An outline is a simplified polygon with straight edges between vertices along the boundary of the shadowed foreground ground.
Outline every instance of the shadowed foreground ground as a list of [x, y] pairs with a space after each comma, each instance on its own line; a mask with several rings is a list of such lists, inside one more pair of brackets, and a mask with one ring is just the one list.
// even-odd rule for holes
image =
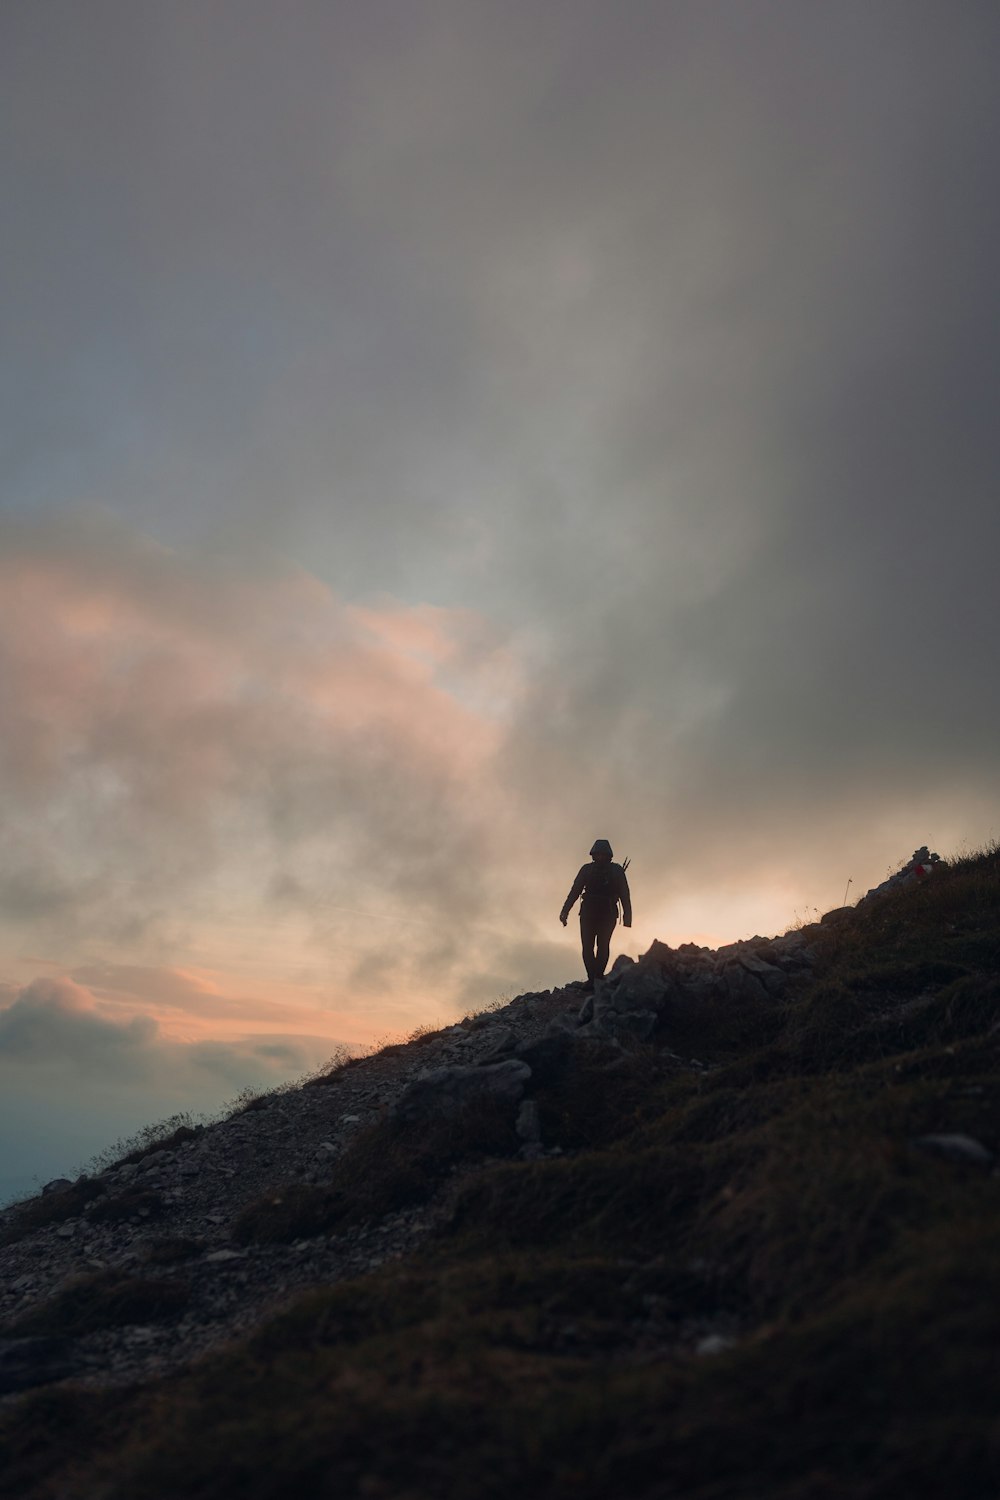
[[[487, 1097], [432, 1126], [389, 1117], [356, 1133], [331, 1178], [251, 1203], [235, 1233], [245, 1245], [328, 1233], [348, 1220], [424, 1204], [436, 1228], [413, 1254], [304, 1297], [202, 1363], [141, 1387], [87, 1390], [62, 1381], [6, 1403], [0, 1414], [0, 1495], [68, 1500], [151, 1500], [156, 1497], [390, 1496], [669, 1497], [763, 1496], [799, 1500], [995, 1495], [1000, 1481], [1000, 1183], [990, 1159], [1000, 1144], [1000, 856], [994, 848], [808, 933], [818, 962], [781, 998], [688, 1006], [645, 1042], [577, 1043], [535, 1066], [542, 1140], [563, 1154], [526, 1161], [509, 1109]], [[55, 1299], [40, 1326], [56, 1336], [74, 1308]]]

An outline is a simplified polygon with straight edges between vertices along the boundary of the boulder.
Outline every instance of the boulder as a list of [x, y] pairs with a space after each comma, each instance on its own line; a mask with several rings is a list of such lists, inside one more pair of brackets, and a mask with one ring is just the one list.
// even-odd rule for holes
[[640, 1040], [647, 1040], [656, 1028], [659, 1017], [655, 1011], [639, 1009], [615, 1015], [611, 1030], [614, 1037], [630, 1036]]
[[514, 1049], [517, 1039], [513, 1028], [502, 1026], [493, 1026], [484, 1036], [485, 1048], [478, 1060], [480, 1066], [488, 1065], [498, 1060]]
[[765, 961], [760, 957], [752, 953], [740, 954], [739, 961], [742, 967], [755, 978], [769, 995], [776, 996], [782, 993], [787, 983], [787, 978], [783, 971], [774, 964]]
[[629, 955], [621, 954], [615, 960], [610, 971], [611, 977], [619, 974], [636, 962]]
[[673, 989], [673, 983], [660, 967], [645, 970], [639, 965], [634, 965], [612, 986], [602, 986], [602, 995], [606, 995], [609, 1004], [618, 1014], [633, 1010], [648, 1009], [656, 1010], [661, 1007]]
[[401, 1122], [412, 1122], [455, 1113], [475, 1097], [487, 1095], [514, 1103], [521, 1099], [526, 1081], [532, 1074], [532, 1068], [522, 1059], [513, 1058], [486, 1066], [464, 1066], [433, 1069], [417, 1076], [403, 1091], [391, 1108], [391, 1118]]
[[983, 1144], [971, 1137], [960, 1133], [926, 1134], [915, 1139], [913, 1144], [920, 1149], [943, 1157], [949, 1160], [986, 1168], [992, 1165], [995, 1156]]
[[720, 977], [725, 990], [734, 1002], [743, 1003], [757, 1001], [767, 998], [767, 992], [757, 977], [745, 968], [741, 961], [733, 959], [725, 964]]
[[638, 959], [638, 966], [644, 969], [653, 970], [672, 967], [676, 957], [674, 950], [659, 940], [654, 940], [649, 949]]
[[561, 1076], [567, 1067], [575, 1045], [573, 1032], [553, 1028], [541, 1038], [520, 1043], [516, 1049], [516, 1057], [528, 1066], [534, 1086], [549, 1086]]
[[540, 1121], [538, 1103], [534, 1100], [523, 1100], [519, 1108], [515, 1123], [516, 1133], [522, 1142], [539, 1144], [541, 1139]]

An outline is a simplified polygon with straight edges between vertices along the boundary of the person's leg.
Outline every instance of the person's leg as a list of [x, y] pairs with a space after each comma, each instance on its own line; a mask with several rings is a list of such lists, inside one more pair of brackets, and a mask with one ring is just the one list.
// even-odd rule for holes
[[609, 959], [611, 938], [616, 924], [616, 915], [601, 920], [596, 926], [596, 953], [592, 978], [602, 978], [605, 973]]
[[595, 944], [597, 940], [597, 927], [591, 914], [581, 910], [580, 917], [580, 924], [583, 959], [588, 979], [593, 980], [595, 976]]

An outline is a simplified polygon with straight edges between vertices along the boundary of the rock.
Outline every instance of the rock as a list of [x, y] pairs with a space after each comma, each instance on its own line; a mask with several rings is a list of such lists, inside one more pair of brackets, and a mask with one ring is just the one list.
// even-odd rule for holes
[[941, 863], [940, 856], [936, 853], [931, 853], [926, 845], [916, 849], [910, 860], [897, 872], [860, 898], [859, 905], [885, 894], [902, 886], [908, 886], [920, 883], [933, 873]]
[[640, 958], [638, 962], [639, 966], [648, 969], [654, 969], [658, 967], [668, 968], [672, 966], [675, 958], [675, 952], [667, 944], [655, 939], [651, 946]]
[[544, 1034], [545, 1037], [555, 1036], [561, 1033], [574, 1033], [579, 1025], [578, 1017], [575, 1011], [558, 1013], [549, 1023]]
[[43, 1196], [48, 1195], [52, 1193], [65, 1191], [73, 1186], [72, 1180], [65, 1178], [57, 1178], [44, 1185], [41, 1191]]
[[767, 998], [767, 992], [755, 975], [748, 971], [740, 961], [734, 960], [725, 964], [721, 977], [731, 999], [740, 1003], [759, 1001]]
[[701, 1338], [695, 1346], [695, 1353], [699, 1356], [712, 1356], [720, 1354], [733, 1347], [736, 1341], [732, 1338], [718, 1333], [714, 1333]]
[[515, 1132], [524, 1143], [540, 1143], [541, 1139], [540, 1122], [538, 1105], [535, 1100], [524, 1100], [519, 1108], [515, 1123]]
[[173, 1162], [175, 1158], [175, 1153], [169, 1150], [161, 1148], [153, 1151], [142, 1158], [139, 1165], [143, 1171], [148, 1171], [153, 1168], [158, 1168]]
[[600, 1012], [599, 1000], [607, 1000], [611, 1009], [619, 1013], [631, 1010], [655, 1010], [661, 1007], [674, 986], [660, 967], [655, 970], [643, 969], [638, 965], [632, 965], [612, 988], [602, 984], [599, 996], [595, 995], [595, 1017]]
[[637, 1010], [615, 1015], [613, 1024], [615, 1036], [628, 1035], [640, 1040], [646, 1040], [651, 1036], [657, 1025], [658, 1017], [655, 1012], [648, 1010]]
[[521, 1059], [513, 1058], [487, 1066], [463, 1066], [429, 1070], [409, 1083], [390, 1109], [390, 1117], [398, 1121], [413, 1121], [453, 1113], [478, 1094], [489, 1094], [496, 1098], [508, 1099], [513, 1103], [521, 1099], [525, 1083], [533, 1070]]
[[944, 1157], [950, 1160], [983, 1167], [991, 1167], [995, 1155], [978, 1141], [971, 1137], [960, 1133], [925, 1134], [912, 1142], [918, 1148]]
[[820, 926], [825, 927], [837, 926], [850, 919], [854, 914], [854, 907], [845, 906], [830, 911], [822, 915], [820, 919]]
[[27, 1389], [67, 1377], [75, 1372], [79, 1364], [72, 1351], [71, 1340], [53, 1337], [27, 1337], [23, 1338], [0, 1339], [0, 1394], [7, 1394]]
[[497, 1060], [514, 1049], [517, 1040], [516, 1035], [511, 1027], [493, 1027], [487, 1035], [487, 1047], [478, 1060], [481, 1067]]
[[636, 962], [628, 955], [622, 954], [615, 959], [610, 972], [611, 976], [618, 975]]
[[56, 1230], [56, 1235], [61, 1238], [68, 1239], [76, 1235], [79, 1223], [75, 1220], [68, 1220], [58, 1226]]
[[237, 1251], [232, 1249], [224, 1248], [207, 1254], [204, 1258], [206, 1264], [221, 1264], [230, 1262], [236, 1260], [246, 1259], [245, 1252]]
[[560, 1077], [568, 1065], [575, 1046], [575, 1039], [572, 1033], [561, 1030], [549, 1031], [544, 1037], [520, 1043], [516, 1049], [516, 1056], [529, 1067], [534, 1086], [549, 1086]]
[[776, 996], [783, 992], [787, 984], [787, 977], [782, 969], [752, 953], [740, 955], [739, 962], [743, 968], [755, 978], [769, 995]]

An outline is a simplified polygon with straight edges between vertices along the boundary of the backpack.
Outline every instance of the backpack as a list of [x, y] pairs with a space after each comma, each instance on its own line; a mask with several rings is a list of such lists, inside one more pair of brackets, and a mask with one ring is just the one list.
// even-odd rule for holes
[[619, 896], [618, 873], [619, 867], [613, 864], [602, 866], [596, 866], [587, 877], [581, 904], [590, 910], [614, 910], [617, 916]]

